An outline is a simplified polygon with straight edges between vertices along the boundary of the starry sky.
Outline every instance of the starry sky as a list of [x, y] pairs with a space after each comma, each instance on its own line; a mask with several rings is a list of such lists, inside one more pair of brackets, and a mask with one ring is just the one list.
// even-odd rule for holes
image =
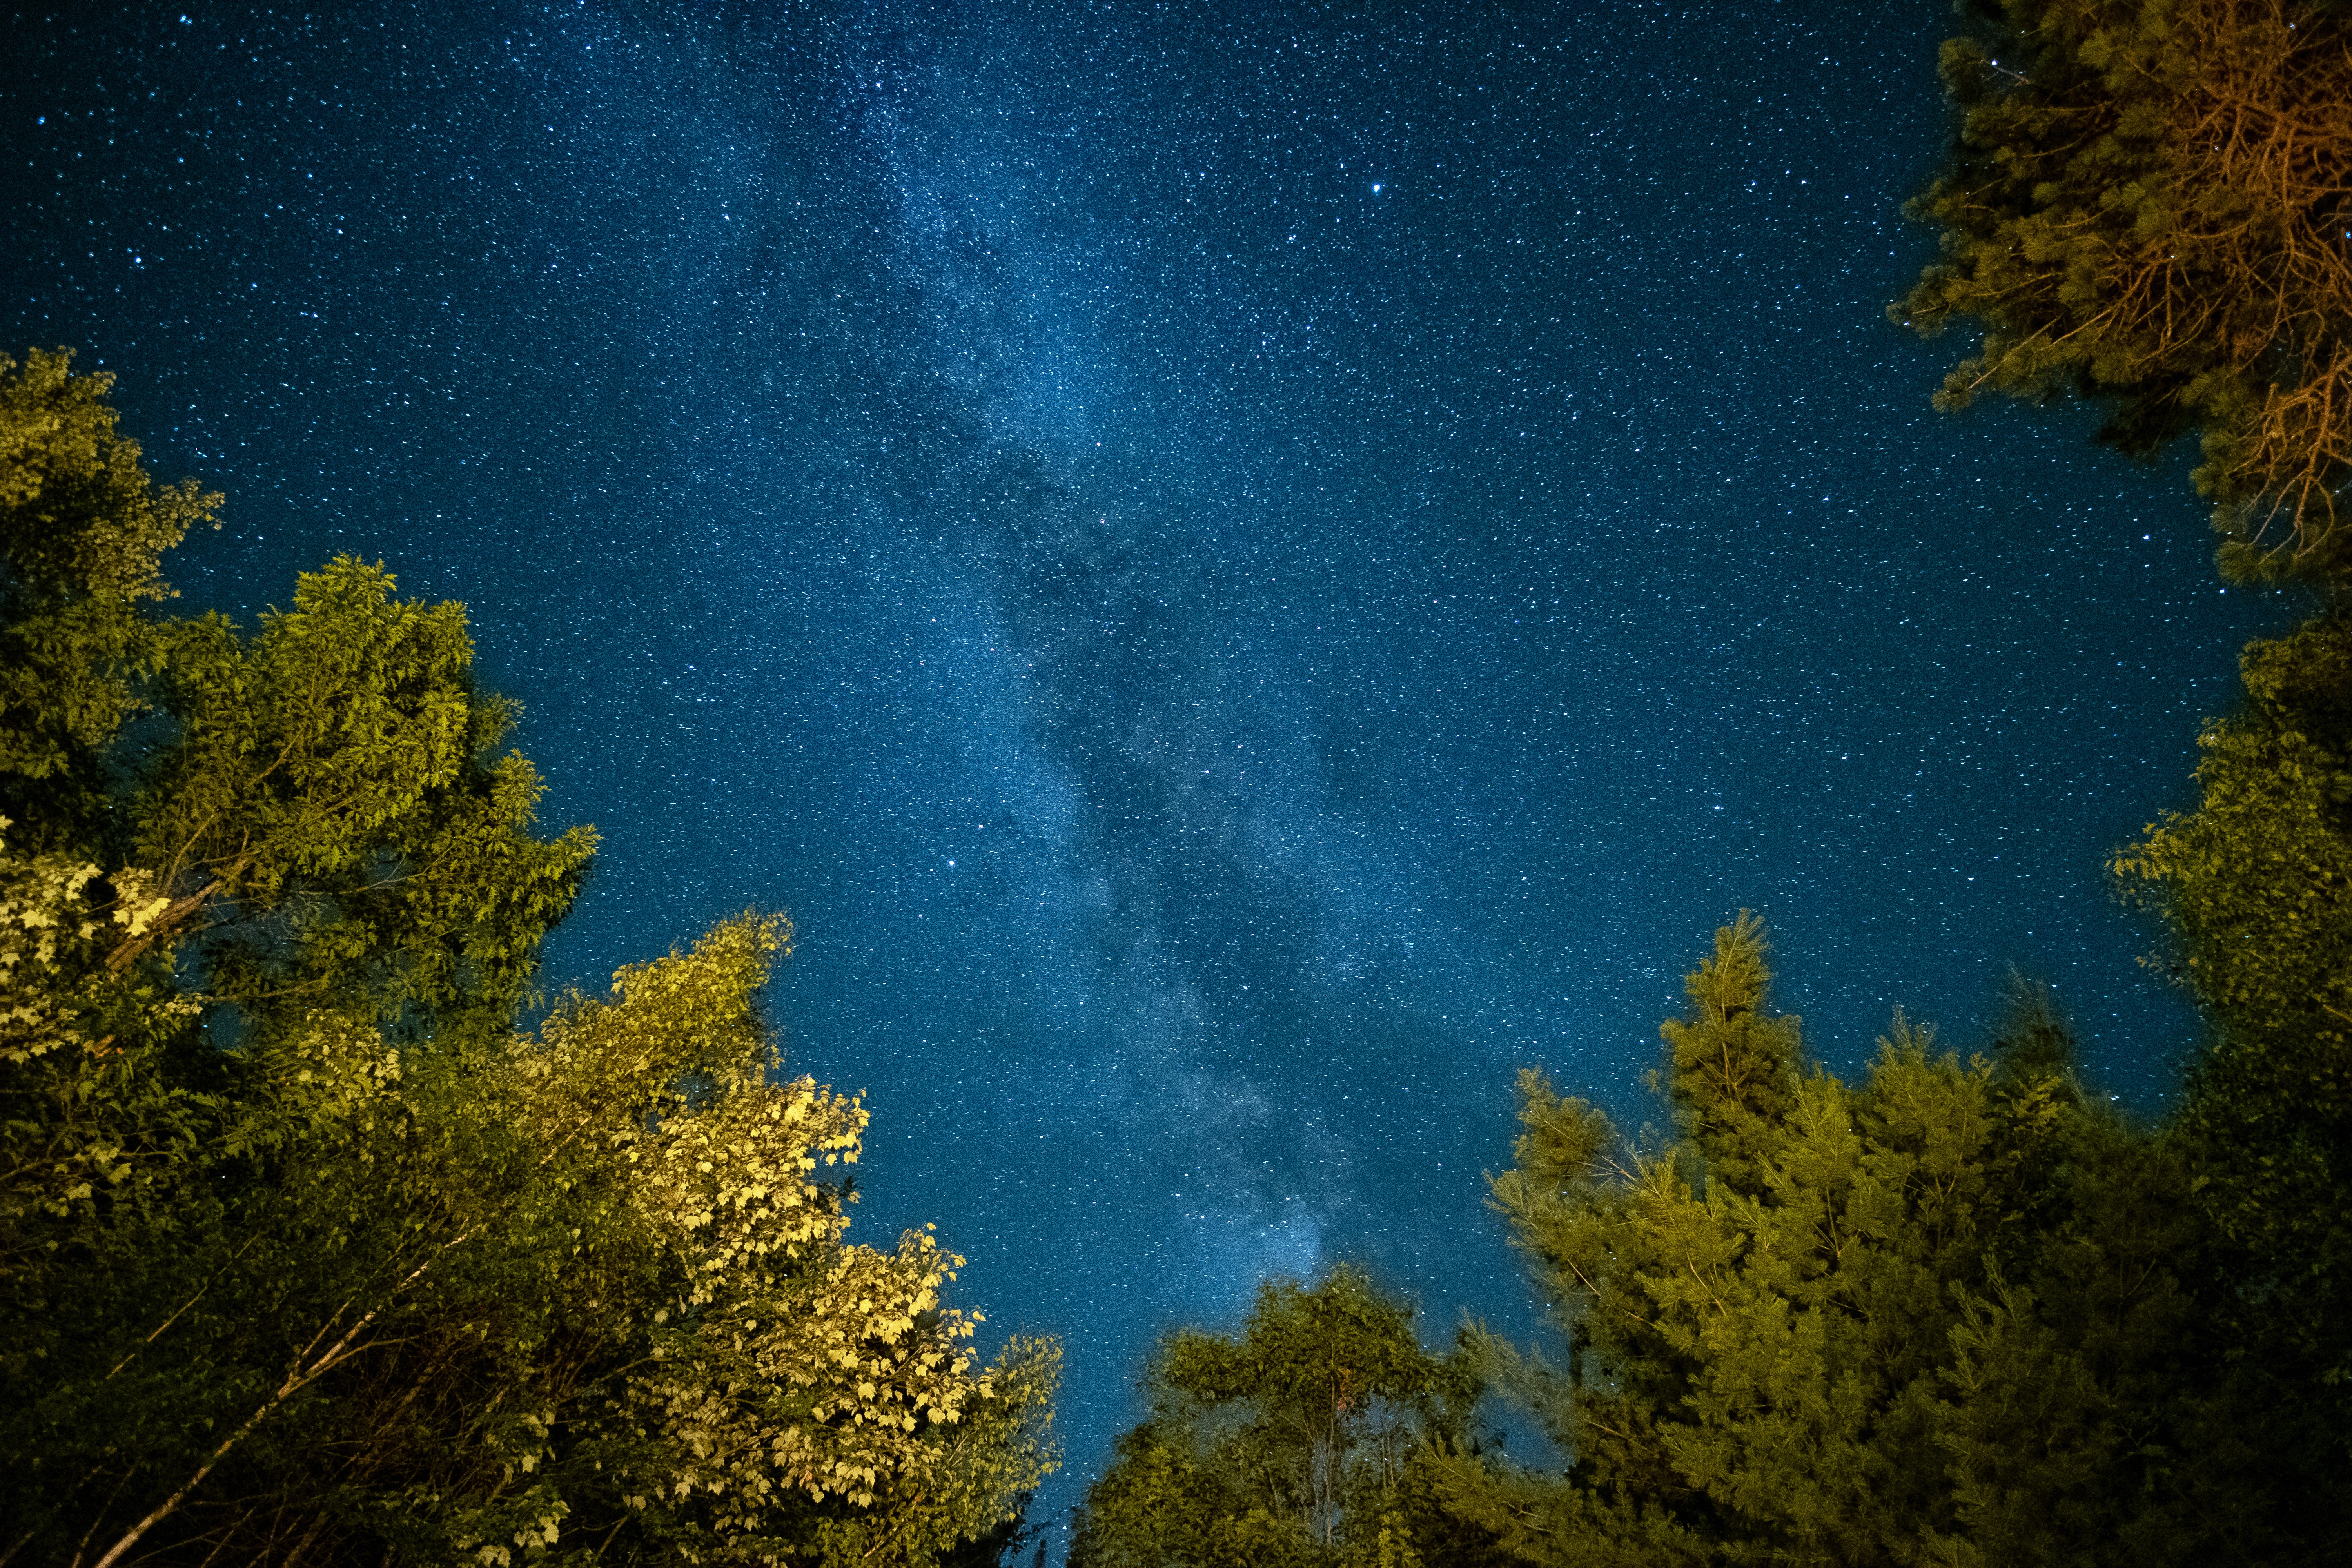
[[174, 558], [184, 606], [254, 614], [339, 550], [385, 560], [408, 593], [470, 605], [486, 682], [521, 700], [550, 826], [595, 822], [606, 846], [590, 891], [550, 949], [550, 980], [591, 984], [752, 903], [790, 911], [800, 937], [771, 998], [792, 1068], [871, 1096], [863, 1237], [936, 1220], [992, 1326], [1066, 1337], [1065, 1507], [1102, 1460], [1152, 1337], [1175, 1321], [1234, 1322], [1259, 1279], [1358, 1259], [1419, 1302], [1433, 1340], [1469, 1312], [1524, 1331], [1532, 1310], [1479, 1179], [1507, 1161], [1513, 1072], [1534, 1063], [1638, 1125], [1660, 1020], [1714, 927], [1746, 905], [1773, 923], [1782, 1000], [1832, 1069], [1856, 1069], [1896, 1004], [1976, 1045], [2011, 964], [2053, 983], [2106, 1089], [2157, 1112], [2195, 1020], [2133, 961], [2155, 934], [2108, 898], [2104, 856], [2184, 792], [2198, 721], [2230, 701], [2235, 647], [2293, 606], [2218, 584], [2186, 457], [2137, 468], [2092, 445], [2087, 410], [1931, 412], [1927, 398], [1965, 339], [1923, 343], [1883, 317], [1933, 247], [1898, 212], [1940, 156], [1942, 4], [1300, 5], [866, 0], [232, 8], [191, 5], [22, 13], [0, 78], [5, 347], [67, 345], [106, 370], [155, 470], [226, 491], [226, 524]]

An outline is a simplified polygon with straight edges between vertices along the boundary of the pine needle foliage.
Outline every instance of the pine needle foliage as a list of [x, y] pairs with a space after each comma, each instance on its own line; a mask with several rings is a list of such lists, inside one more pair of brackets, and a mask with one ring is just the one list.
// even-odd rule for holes
[[2189, 1316], [2174, 1269], [2185, 1181], [2160, 1148], [2082, 1094], [2071, 1068], [2071, 1039], [2042, 997], [2023, 987], [1991, 1052], [1963, 1061], [1897, 1014], [1862, 1083], [1849, 1086], [1805, 1057], [1796, 1019], [1773, 1013], [1761, 923], [1743, 913], [1687, 979], [1688, 1010], [1663, 1028], [1669, 1057], [1660, 1078], [1680, 1136], [1647, 1150], [1621, 1145], [1603, 1115], [1531, 1068], [1519, 1080], [1523, 1131], [1491, 1194], [1556, 1312], [1564, 1342], [1558, 1357], [1475, 1335], [1484, 1371], [1538, 1419], [1570, 1464], [1556, 1474], [1454, 1456], [1441, 1469], [1450, 1505], [1526, 1562], [1549, 1564], [2159, 1563], [2181, 1559], [2187, 1502], [2156, 1523], [2145, 1498], [2179, 1489], [2163, 1458], [2180, 1422], [2165, 1370]]
[[1908, 208], [1941, 231], [1944, 255], [1889, 315], [1929, 333], [1964, 318], [1983, 326], [1983, 342], [1948, 375], [1936, 404], [1953, 410], [1992, 390], [2038, 401], [2071, 391], [2113, 401], [2107, 438], [2146, 454], [2192, 430], [2203, 438], [2196, 484], [2214, 500], [2224, 571], [2233, 576], [2337, 578], [2352, 569], [2352, 537], [2338, 511], [2352, 460], [2352, 13], [2332, 0], [1970, 0], [1971, 32], [1943, 46], [1942, 72], [1958, 117], [1949, 166]]

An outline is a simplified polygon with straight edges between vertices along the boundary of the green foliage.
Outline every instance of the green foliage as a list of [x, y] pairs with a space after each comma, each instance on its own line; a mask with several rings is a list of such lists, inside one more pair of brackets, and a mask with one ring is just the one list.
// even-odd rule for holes
[[1662, 1027], [1672, 1064], [1672, 1103], [1685, 1136], [1706, 1153], [1723, 1179], [1741, 1185], [1754, 1183], [1801, 1089], [1802, 1058], [1798, 1018], [1768, 1016], [1759, 1010], [1770, 978], [1764, 967], [1760, 921], [1743, 910], [1737, 924], [1719, 934], [1714, 958], [1686, 977], [1685, 991], [1692, 1007], [1689, 1018], [1667, 1021]]
[[2336, 1483], [2352, 1446], [2352, 619], [2329, 614], [2284, 637], [2250, 643], [2241, 664], [2247, 701], [2240, 712], [2204, 730], [2194, 810], [2166, 815], [2114, 863], [2126, 894], [2163, 911], [2177, 939], [2175, 971], [2204, 1004], [2213, 1028], [2210, 1047], [2192, 1063], [2177, 1126], [2201, 1208], [2221, 1233], [2210, 1264], [2217, 1331], [2231, 1347], [2221, 1396], [2261, 1416], [2249, 1433], [2263, 1458], [2253, 1467], [2300, 1504], [2313, 1528], [2352, 1540], [2352, 1519]]
[[152, 918], [161, 900], [126, 896], [95, 903], [89, 895], [100, 880], [96, 865], [60, 855], [20, 855], [5, 818], [0, 818], [0, 1272], [8, 1284], [21, 1286], [66, 1231], [89, 1222], [101, 1209], [144, 1205], [213, 1122], [214, 1100], [188, 1076], [171, 1069], [203, 1008], [147, 972], [116, 973], [104, 960]]
[[2181, 1227], [2166, 1220], [2183, 1188], [2176, 1166], [2074, 1089], [2063, 1026], [2026, 991], [1992, 1056], [1963, 1063], [1898, 1016], [1861, 1087], [1850, 1087], [1804, 1060], [1795, 1019], [1771, 1014], [1761, 926], [1744, 914], [1688, 980], [1689, 1013], [1666, 1026], [1669, 1099], [1683, 1136], [1647, 1153], [1616, 1150], [1605, 1118], [1530, 1069], [1520, 1080], [1523, 1133], [1492, 1194], [1559, 1313], [1567, 1352], [1558, 1362], [1482, 1335], [1477, 1343], [1491, 1374], [1539, 1418], [1571, 1464], [1559, 1477], [1454, 1458], [1442, 1474], [1451, 1505], [1527, 1561], [1548, 1563], [1777, 1562], [1990, 1563], [2171, 1560], [2175, 1547], [2134, 1527], [2133, 1500], [2160, 1484], [2150, 1435], [2171, 1417], [2154, 1391], [2184, 1316], [2170, 1263]]
[[[2168, 814], [2115, 863], [2128, 892], [2154, 902], [2179, 931], [2186, 978], [2232, 1029], [2280, 1044], [2320, 1032], [2341, 1041], [2352, 999], [2352, 848], [2346, 833], [2352, 817], [2352, 619], [2331, 615], [2311, 621], [2286, 637], [2250, 643], [2240, 664], [2247, 701], [2238, 715], [2208, 724], [2200, 739], [2199, 802], [2194, 812]], [[2305, 1091], [2326, 1100], [2342, 1099], [2342, 1080], [2321, 1075]], [[2328, 1052], [2313, 1050], [2307, 1069], [2325, 1075]]]
[[155, 701], [174, 721], [127, 804], [132, 855], [174, 900], [146, 941], [205, 922], [186, 946], [209, 994], [239, 1008], [249, 1026], [278, 1027], [319, 1005], [363, 1005], [388, 1020], [428, 1018], [445, 1034], [468, 1016], [495, 1031], [520, 999], [541, 940], [569, 907], [595, 847], [593, 831], [578, 827], [550, 843], [530, 835], [541, 784], [521, 756], [490, 757], [515, 716], [511, 704], [474, 691], [463, 607], [397, 602], [386, 572], [347, 556], [299, 579], [292, 610], [268, 612], [250, 644], [218, 616], [164, 628]]
[[[939, 1300], [960, 1260], [919, 1233], [887, 1253], [845, 1244], [844, 1190], [818, 1174], [856, 1162], [865, 1112], [804, 1078], [782, 1083], [751, 1000], [784, 933], [779, 921], [745, 919], [719, 926], [690, 953], [622, 972], [609, 999], [568, 998], [540, 1032], [488, 1053], [390, 1044], [365, 1024], [320, 1014], [302, 1036], [246, 1047], [223, 1150], [199, 1161], [205, 1179], [233, 1193], [203, 1214], [201, 1232], [128, 1222], [85, 1227], [73, 1245], [136, 1270], [131, 1297], [109, 1269], [58, 1269], [18, 1326], [39, 1393], [7, 1425], [9, 1512], [37, 1531], [121, 1531], [197, 1479], [159, 1530], [163, 1545], [262, 1555], [295, 1527], [318, 1551], [530, 1559], [584, 1531], [618, 1557], [917, 1563], [1001, 1519], [1052, 1463], [1045, 1432], [1059, 1353], [1050, 1343], [1016, 1341], [989, 1373], [971, 1375], [971, 1320]], [[247, 1517], [258, 1494], [277, 1514], [263, 1529]]]
[[884, 1251], [845, 1239], [864, 1108], [782, 1070], [756, 998], [790, 929], [775, 916], [725, 921], [689, 952], [622, 971], [608, 996], [564, 995], [535, 1033], [516, 1031], [543, 937], [570, 906], [594, 844], [590, 831], [535, 837], [536, 774], [519, 755], [491, 760], [513, 710], [475, 690], [463, 610], [399, 602], [383, 570], [346, 557], [310, 575], [250, 639], [223, 619], [161, 620], [135, 607], [159, 595], [155, 554], [178, 531], [92, 386], [40, 355], [0, 394], [19, 513], [80, 531], [46, 555], [37, 527], [8, 535], [12, 635], [103, 600], [107, 635], [47, 640], [56, 668], [16, 688], [15, 734], [64, 738], [16, 773], [37, 830], [0, 822], [0, 1557], [21, 1561], [754, 1562], [921, 1567], [1000, 1528], [1049, 1468], [1058, 1346], [1020, 1338], [982, 1368], [969, 1345], [977, 1321], [945, 1300], [961, 1260], [919, 1231]]
[[1431, 1488], [1431, 1444], [1463, 1441], [1479, 1390], [1457, 1360], [1432, 1357], [1412, 1334], [1411, 1309], [1380, 1293], [1361, 1272], [1341, 1267], [1316, 1289], [1284, 1280], [1263, 1285], [1239, 1340], [1184, 1328], [1167, 1338], [1149, 1373], [1153, 1415], [1118, 1439], [1114, 1465], [1090, 1488], [1073, 1545], [1073, 1568], [1428, 1568], [1496, 1561], [1480, 1535], [1444, 1514]]
[[104, 400], [111, 376], [69, 376], [70, 353], [35, 351], [22, 366], [0, 354], [0, 811], [17, 823], [20, 841], [37, 852], [92, 829], [103, 809], [103, 792], [95, 780], [97, 753], [140, 707], [132, 683], [153, 664], [152, 626], [138, 614], [141, 603], [168, 597], [158, 560], [195, 522], [210, 520], [223, 499], [189, 482], [158, 489], [141, 466], [141, 447], [118, 433], [115, 411]]
[[[2109, 439], [2145, 454], [2193, 429], [2203, 438], [2197, 484], [2214, 499], [2225, 574], [2343, 583], [2352, 564], [2338, 505], [2352, 463], [2352, 249], [2345, 242], [2344, 169], [2352, 163], [2352, 12], [2332, 0], [1971, 0], [1976, 32], [1944, 47], [1943, 74], [1960, 117], [1952, 163], [1911, 210], [1943, 230], [1944, 256], [1893, 314], [1931, 332], [1961, 317], [1984, 326], [1983, 344], [1948, 378], [1938, 405], [1958, 408], [1989, 387], [2037, 400], [2071, 391], [2111, 400]], [[2340, 1479], [2352, 1452], [2352, 626], [2335, 613], [2245, 653], [2246, 709], [2205, 731], [2196, 808], [2166, 816], [2114, 862], [2125, 895], [2163, 913], [2178, 943], [2169, 965], [2204, 1006], [2210, 1034], [2189, 1065], [2179, 1110], [2141, 1155], [2143, 1177], [2081, 1164], [2058, 1189], [2097, 1205], [2099, 1246], [2168, 1229], [2183, 1328], [2165, 1375], [2115, 1385], [2149, 1476], [2130, 1528], [2205, 1542], [2243, 1562], [2335, 1561], [2352, 1549], [2352, 1509]], [[2105, 1365], [2093, 1326], [2065, 1319], [2066, 1298], [2035, 1286], [2031, 1310], [2053, 1324], [2051, 1343]], [[2132, 1181], [2178, 1195], [2177, 1213], [2134, 1205]], [[1986, 1476], [2001, 1468], [1972, 1437], [1964, 1449]], [[1975, 1299], [2006, 1308], [2012, 1299], [1988, 1282]], [[1956, 1376], [1991, 1353], [1969, 1349]]]
[[2339, 575], [2352, 561], [2337, 526], [2337, 494], [2352, 468], [2352, 261], [2342, 241], [2342, 170], [2352, 158], [2352, 22], [2340, 6], [2314, 0], [1977, 0], [1978, 31], [1944, 46], [1942, 72], [1960, 119], [1950, 166], [1909, 208], [1942, 231], [1944, 257], [1889, 314], [1930, 333], [1962, 317], [1983, 324], [1984, 342], [1948, 375], [1937, 404], [1957, 409], [1989, 389], [2039, 401], [2070, 390], [2114, 400], [2109, 438], [2147, 452], [2193, 428], [2204, 436], [2197, 484], [2216, 500], [2224, 569], [2236, 576]]

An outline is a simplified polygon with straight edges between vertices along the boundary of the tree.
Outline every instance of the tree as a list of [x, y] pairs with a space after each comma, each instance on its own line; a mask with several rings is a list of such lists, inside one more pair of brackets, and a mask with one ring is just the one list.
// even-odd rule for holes
[[[347, 557], [309, 575], [251, 638], [220, 617], [156, 617], [154, 491], [95, 392], [39, 355], [26, 378], [0, 384], [0, 452], [46, 452], [44, 428], [82, 429], [105, 461], [22, 463], [11, 475], [8, 582], [65, 584], [16, 597], [3, 636], [33, 638], [43, 616], [106, 626], [105, 636], [44, 637], [48, 673], [15, 686], [14, 734], [63, 738], [13, 773], [29, 828], [0, 823], [0, 1557], [66, 1561], [680, 1561], [925, 1565], [999, 1527], [1054, 1463], [1049, 1423], [1059, 1348], [1019, 1338], [983, 1368], [970, 1346], [976, 1321], [946, 1300], [961, 1260], [921, 1230], [882, 1250], [845, 1239], [865, 1110], [805, 1077], [785, 1079], [756, 999], [790, 927], [755, 914], [719, 925], [690, 952], [622, 971], [607, 997], [566, 994], [534, 1032], [517, 1027], [543, 940], [579, 889], [594, 836], [535, 837], [536, 775], [520, 756], [491, 757], [515, 713], [474, 688], [463, 609], [399, 603], [383, 570]], [[39, 565], [41, 550], [73, 563], [134, 555], [127, 590]], [[87, 537], [44, 539], [27, 517]]]
[[2339, 531], [2338, 492], [2352, 471], [2352, 253], [2344, 230], [2352, 153], [2352, 14], [2323, 0], [1972, 0], [1975, 32], [1944, 45], [1942, 73], [1960, 115], [1950, 165], [1908, 209], [1942, 230], [1944, 256], [1889, 314], [1931, 333], [1958, 318], [1980, 321], [1985, 339], [1947, 378], [1937, 405], [1958, 409], [1988, 389], [2040, 401], [2070, 390], [2114, 401], [2107, 438], [2147, 453], [2193, 429], [2204, 437], [2197, 485], [2215, 500], [2224, 570], [2236, 576], [2336, 576], [2352, 567], [2352, 536]]
[[2352, 1515], [2339, 1485], [2352, 1425], [2352, 619], [2330, 613], [2280, 638], [2251, 642], [2240, 662], [2246, 700], [2240, 712], [2205, 727], [2193, 809], [2166, 814], [2114, 862], [2126, 895], [2162, 912], [2176, 939], [2169, 966], [2203, 1005], [2211, 1034], [2188, 1071], [2177, 1127], [2200, 1205], [2219, 1233], [2207, 1264], [2216, 1340], [2231, 1349], [2216, 1374], [2215, 1400], [2241, 1415], [2251, 1444], [2247, 1483], [2277, 1498], [2276, 1514], [2310, 1542], [2352, 1543]]
[[[918, 1232], [887, 1253], [844, 1244], [846, 1191], [818, 1173], [856, 1163], [865, 1111], [806, 1079], [775, 1082], [773, 1051], [750, 1005], [785, 932], [777, 920], [724, 923], [692, 952], [623, 972], [609, 999], [567, 998], [538, 1033], [481, 1056], [398, 1047], [352, 1019], [319, 1015], [305, 1036], [249, 1055], [260, 1079], [236, 1103], [271, 1139], [264, 1170], [241, 1172], [249, 1191], [221, 1207], [201, 1261], [217, 1276], [182, 1315], [125, 1307], [110, 1277], [80, 1271], [56, 1282], [37, 1394], [15, 1422], [12, 1518], [90, 1531], [100, 1544], [267, 1555], [296, 1541], [329, 1555], [529, 1557], [583, 1530], [619, 1554], [915, 1563], [994, 1524], [1050, 1465], [1045, 1428], [1058, 1354], [1051, 1344], [1017, 1341], [988, 1373], [973, 1373], [970, 1320], [940, 1300], [960, 1260]], [[115, 1412], [125, 1403], [152, 1419], [127, 1432]], [[90, 1497], [89, 1471], [113, 1486], [105, 1501]], [[134, 1240], [183, 1251], [147, 1227]]]
[[1479, 1389], [1455, 1361], [1429, 1355], [1412, 1334], [1411, 1309], [1380, 1293], [1363, 1273], [1343, 1266], [1312, 1289], [1287, 1279], [1263, 1285], [1239, 1340], [1183, 1328], [1164, 1342], [1147, 1376], [1153, 1415], [1118, 1439], [1115, 1463], [1089, 1489], [1072, 1546], [1073, 1568], [1158, 1568], [1161, 1564], [1391, 1568], [1489, 1562], [1480, 1537], [1444, 1516], [1429, 1488], [1427, 1443], [1464, 1438]]
[[170, 597], [158, 561], [194, 523], [211, 520], [224, 499], [187, 482], [158, 489], [142, 467], [140, 445], [120, 435], [115, 411], [105, 401], [111, 375], [70, 376], [70, 353], [33, 351], [23, 366], [0, 354], [0, 813], [15, 820], [22, 846], [39, 853], [97, 829], [104, 798], [96, 782], [98, 755], [140, 707], [132, 684], [154, 659], [154, 626], [139, 614], [141, 605]]
[[1690, 1010], [1664, 1027], [1670, 1052], [1659, 1078], [1681, 1136], [1648, 1150], [1618, 1149], [1605, 1117], [1531, 1069], [1520, 1078], [1522, 1135], [1492, 1194], [1559, 1315], [1567, 1353], [1559, 1361], [1483, 1336], [1477, 1342], [1492, 1376], [1538, 1415], [1570, 1465], [1556, 1476], [1455, 1456], [1441, 1472], [1450, 1505], [1528, 1563], [1574, 1564], [1795, 1561], [1843, 1563], [2158, 1563], [2179, 1558], [2189, 1535], [2144, 1528], [2142, 1499], [2173, 1485], [2155, 1458], [2169, 1436], [2162, 1368], [2186, 1320], [2170, 1267], [2182, 1182], [2158, 1151], [2079, 1092], [2065, 1031], [2040, 996], [2022, 991], [1993, 1053], [1964, 1064], [1898, 1015], [1862, 1086], [1851, 1088], [1805, 1058], [1796, 1019], [1771, 1013], [1762, 928], [1743, 913], [1686, 981]]
[[[1990, 386], [2039, 400], [2071, 389], [2113, 401], [2108, 439], [2145, 454], [2193, 429], [2203, 437], [2197, 484], [2215, 500], [2225, 574], [2311, 579], [2335, 589], [2352, 575], [2352, 538], [2338, 512], [2352, 456], [2352, 13], [2330, 0], [1982, 0], [1973, 36], [1945, 46], [1944, 76], [1961, 113], [1952, 163], [1911, 210], [1942, 227], [1945, 255], [1893, 314], [1931, 332], [1958, 317], [1984, 325], [1984, 343], [1947, 379], [1938, 405], [1955, 408]], [[2352, 1035], [2347, 1035], [2352, 729], [2344, 698], [2352, 637], [2333, 613], [2245, 652], [2245, 710], [2206, 728], [2195, 808], [2165, 816], [2114, 863], [2126, 895], [2163, 913], [2176, 942], [2168, 965], [2200, 1001], [2209, 1033], [2188, 1067], [2179, 1110], [2153, 1144], [2197, 1224], [2174, 1258], [2191, 1323], [2161, 1403], [2171, 1441], [2199, 1455], [2169, 1474], [2170, 1496], [2206, 1538], [2251, 1561], [2333, 1561], [2352, 1548], [2352, 1509], [2343, 1500], [2352, 1312], [2346, 1284], [2352, 1155]]]
[[140, 940], [190, 931], [184, 949], [210, 994], [236, 1007], [246, 1027], [270, 1030], [320, 1005], [364, 1007], [394, 1027], [446, 1034], [472, 1024], [501, 1033], [533, 971], [540, 944], [575, 899], [597, 840], [590, 828], [542, 842], [530, 833], [542, 785], [526, 758], [494, 753], [519, 714], [513, 704], [474, 689], [464, 607], [397, 602], [390, 574], [346, 555], [298, 581], [292, 609], [268, 611], [250, 642], [218, 615], [163, 627], [152, 702], [170, 721], [125, 804], [131, 855], [173, 901]]

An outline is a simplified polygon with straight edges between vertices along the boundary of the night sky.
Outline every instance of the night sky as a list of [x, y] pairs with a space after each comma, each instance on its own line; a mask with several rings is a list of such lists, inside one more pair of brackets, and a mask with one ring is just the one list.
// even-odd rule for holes
[[1065, 1507], [1130, 1418], [1141, 1354], [1175, 1321], [1233, 1323], [1259, 1279], [1356, 1258], [1421, 1302], [1433, 1340], [1470, 1310], [1522, 1331], [1531, 1310], [1479, 1178], [1507, 1162], [1513, 1071], [1534, 1062], [1635, 1124], [1681, 973], [1742, 905], [1773, 922], [1785, 1005], [1833, 1069], [1856, 1068], [1896, 1004], [1975, 1046], [2010, 964], [2054, 983], [2105, 1088], [2155, 1113], [2195, 1020], [2135, 959], [2156, 933], [2109, 899], [2103, 858], [2185, 790], [2198, 721], [2230, 701], [2236, 646], [2291, 607], [2218, 583], [2185, 455], [2150, 469], [2094, 447], [2087, 410], [1931, 412], [1927, 398], [1964, 339], [1925, 344], [1883, 318], [1932, 248], [1899, 215], [1948, 133], [1933, 66], [1945, 4], [1267, 6], [1191, 4], [507, 5], [463, 5], [18, 15], [0, 77], [7, 348], [67, 345], [106, 370], [155, 471], [226, 491], [226, 524], [173, 558], [184, 606], [253, 614], [338, 550], [386, 560], [407, 593], [470, 605], [485, 680], [527, 705], [519, 743], [550, 777], [544, 824], [596, 823], [605, 845], [591, 889], [550, 949], [549, 980], [591, 984], [751, 903], [790, 911], [800, 939], [772, 994], [792, 1068], [871, 1096], [863, 1238], [936, 1219], [991, 1325], [1066, 1336]]

